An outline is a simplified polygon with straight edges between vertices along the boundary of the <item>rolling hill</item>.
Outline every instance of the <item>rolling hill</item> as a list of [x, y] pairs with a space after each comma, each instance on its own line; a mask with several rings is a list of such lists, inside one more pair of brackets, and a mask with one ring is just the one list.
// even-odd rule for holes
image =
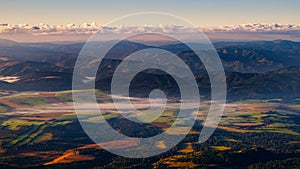
[[[233, 97], [251, 98], [256, 97], [290, 96], [295, 97], [299, 95], [300, 79], [300, 43], [283, 40], [277, 40], [275, 41], [228, 42], [219, 42], [214, 44], [223, 64], [226, 74], [228, 90], [228, 96]], [[84, 43], [62, 44], [40, 43], [19, 43], [12, 41], [0, 40], [0, 77], [11, 76], [18, 76], [19, 80], [11, 83], [1, 82], [0, 90], [21, 90], [25, 91], [30, 90], [34, 91], [47, 90], [46, 91], [71, 89], [72, 72], [77, 56]], [[110, 90], [110, 82], [114, 71], [126, 56], [133, 52], [151, 47], [140, 43], [128, 41], [121, 41], [106, 55], [99, 68], [96, 80], [96, 87], [102, 90]], [[185, 44], [169, 44], [171, 45], [156, 46], [154, 47], [167, 50], [176, 54], [189, 66], [194, 73], [202, 92], [208, 95], [210, 90], [208, 77], [203, 65], [199, 63], [198, 57]], [[131, 86], [133, 94], [139, 95], [141, 91], [148, 91], [157, 87], [162, 89], [169, 93], [175, 93], [177, 85], [171, 77], [158, 71], [152, 71], [150, 72], [143, 72], [136, 76]], [[96, 60], [91, 60], [89, 66], [93, 65]], [[143, 92], [140, 96], [148, 94]], [[106, 42], [99, 42], [100, 44]]]

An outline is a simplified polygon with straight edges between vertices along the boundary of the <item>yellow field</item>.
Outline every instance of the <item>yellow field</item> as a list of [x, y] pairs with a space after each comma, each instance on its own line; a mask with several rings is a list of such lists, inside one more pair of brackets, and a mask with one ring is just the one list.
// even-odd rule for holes
[[213, 150], [224, 151], [231, 150], [231, 147], [223, 146], [211, 146], [211, 148], [215, 149]]
[[194, 151], [192, 147], [192, 143], [186, 143], [186, 148], [178, 151], [178, 152], [185, 153], [192, 153]]

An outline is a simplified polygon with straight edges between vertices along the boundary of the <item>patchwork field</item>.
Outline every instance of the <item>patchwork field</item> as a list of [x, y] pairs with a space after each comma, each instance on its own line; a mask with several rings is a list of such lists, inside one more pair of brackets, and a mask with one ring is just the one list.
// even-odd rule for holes
[[[61, 165], [75, 165], [88, 164], [93, 166], [104, 165], [111, 166], [128, 159], [118, 158], [104, 150], [87, 137], [80, 125], [73, 107], [71, 90], [61, 92], [28, 92], [24, 93], [8, 92], [3, 92], [0, 98], [0, 130], [1, 134], [0, 139], [0, 164], [7, 167], [19, 167], [50, 166], [54, 168]], [[206, 117], [209, 102], [203, 102], [198, 114], [198, 121], [187, 137], [174, 148], [158, 159], [152, 161], [152, 167], [161, 168], [167, 167], [180, 168], [195, 168], [200, 166], [207, 168], [217, 165], [204, 159], [208, 156], [214, 156], [220, 160], [229, 153], [233, 158], [235, 154], [246, 155], [250, 152], [255, 154], [262, 148], [271, 153], [291, 153], [297, 157], [300, 153], [300, 113], [298, 101], [287, 101], [280, 99], [273, 99], [269, 100], [247, 100], [228, 103], [219, 125], [214, 134], [208, 141], [202, 144], [196, 143], [201, 130], [201, 125]], [[103, 111], [103, 118], [95, 112], [88, 112], [89, 108], [88, 104], [77, 114], [86, 113], [86, 118], [82, 120], [88, 123], [95, 124], [107, 121], [114, 123], [114, 127], [125, 133], [133, 131], [137, 134], [150, 135], [152, 128], [159, 132], [165, 131], [174, 123], [178, 111], [176, 103], [171, 103], [163, 113], [157, 118], [157, 112], [144, 113], [128, 112], [129, 117], [142, 121], [152, 121], [146, 128], [141, 130], [131, 123], [128, 123], [123, 115], [117, 113], [107, 94], [97, 91], [97, 98], [99, 106]], [[105, 142], [105, 147], [123, 148], [136, 146], [139, 144], [132, 140]], [[149, 106], [149, 102], [144, 99], [133, 99], [137, 110], [146, 110]], [[167, 134], [171, 135], [184, 134], [186, 121], [182, 120], [177, 124], [182, 126]], [[156, 148], [166, 149], [165, 142], [156, 142]], [[28, 161], [26, 166], [23, 166], [24, 161]]]

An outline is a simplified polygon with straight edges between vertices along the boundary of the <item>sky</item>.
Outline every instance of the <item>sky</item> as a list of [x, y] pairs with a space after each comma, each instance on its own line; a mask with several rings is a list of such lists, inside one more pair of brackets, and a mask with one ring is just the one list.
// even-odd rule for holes
[[107, 1], [95, 0], [23, 0], [0, 0], [0, 23], [18, 24], [22, 23], [31, 24], [36, 24], [43, 23], [55, 25], [74, 23], [75, 24], [80, 24], [84, 22], [90, 22], [94, 21], [99, 25], [103, 25], [115, 19], [129, 14], [141, 12], [163, 12], [173, 14], [182, 17], [186, 19], [195, 25], [202, 26], [212, 26], [229, 25], [251, 23], [270, 23], [293, 24], [300, 24], [300, 0], [250, 0], [187, 0], [127, 0], [111, 0]]

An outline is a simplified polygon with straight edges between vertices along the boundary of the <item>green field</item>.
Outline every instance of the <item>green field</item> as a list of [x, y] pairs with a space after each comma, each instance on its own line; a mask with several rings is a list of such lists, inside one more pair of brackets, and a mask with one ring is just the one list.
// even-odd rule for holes
[[46, 122], [36, 121], [23, 120], [19, 119], [10, 119], [5, 121], [0, 125], [3, 126], [4, 126], [11, 130], [17, 130], [21, 128], [19, 127], [28, 126], [38, 126], [43, 124]]
[[40, 96], [30, 95], [17, 95], [9, 99], [12, 101], [19, 104], [23, 104], [33, 106], [40, 106], [48, 104], [50, 102], [47, 99]]

